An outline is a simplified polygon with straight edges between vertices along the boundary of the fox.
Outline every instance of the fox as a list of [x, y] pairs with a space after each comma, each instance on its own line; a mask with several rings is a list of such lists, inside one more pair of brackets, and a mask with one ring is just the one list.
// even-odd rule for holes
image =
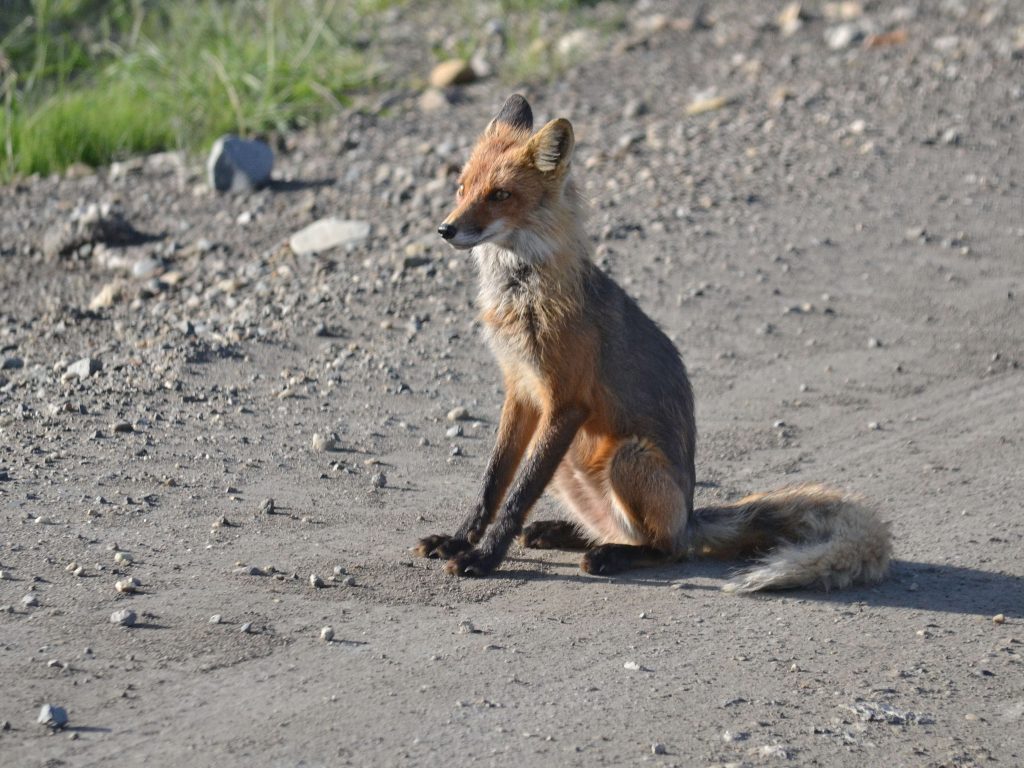
[[[887, 573], [891, 552], [891, 530], [875, 508], [859, 497], [824, 484], [803, 484], [750, 495], [731, 503], [694, 508], [696, 428], [693, 391], [678, 349], [659, 327], [617, 283], [594, 263], [592, 245], [585, 228], [587, 206], [570, 172], [576, 138], [570, 121], [557, 117], [534, 133], [532, 108], [521, 94], [512, 94], [485, 128], [459, 175], [454, 209], [438, 227], [438, 234], [454, 249], [471, 251], [479, 278], [478, 309], [484, 334], [501, 370], [505, 393], [494, 444], [475, 503], [453, 535], [429, 534], [411, 548], [419, 556], [444, 559], [447, 574], [484, 578], [497, 568], [516, 539], [526, 548], [582, 550], [581, 571], [603, 576], [703, 556], [747, 559], [748, 566], [728, 580], [722, 589], [735, 594], [806, 586], [827, 589], [880, 582]], [[569, 519], [526, 522], [533, 506], [548, 489], [559, 499]]]

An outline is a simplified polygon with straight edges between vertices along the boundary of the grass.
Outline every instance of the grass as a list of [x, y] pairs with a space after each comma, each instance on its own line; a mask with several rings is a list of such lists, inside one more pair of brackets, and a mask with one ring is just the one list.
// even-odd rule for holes
[[0, 10], [0, 140], [0, 178], [55, 171], [79, 161], [95, 166], [123, 156], [175, 147], [196, 147], [227, 131], [248, 134], [291, 127], [337, 109], [355, 91], [372, 87], [378, 75], [350, 30], [367, 28], [358, 21], [379, 16], [387, 0], [350, 0], [312, 3], [282, 0], [217, 2], [210, 0], [147, 2], [140, 0], [16, 0]]
[[[202, 149], [221, 133], [256, 134], [299, 127], [336, 111], [356, 94], [409, 80], [409, 74], [390, 70], [372, 44], [392, 13], [424, 12], [424, 4], [411, 0], [6, 0], [0, 4], [0, 182], [36, 173], [49, 174], [79, 162], [95, 167], [126, 156], [171, 148]], [[576, 23], [589, 0], [501, 0], [485, 9], [467, 0], [448, 1], [423, 18], [458, 31], [448, 55], [470, 52], [487, 13], [506, 19], [509, 38], [507, 74], [533, 79], [553, 70], [550, 49], [536, 43], [551, 18]]]

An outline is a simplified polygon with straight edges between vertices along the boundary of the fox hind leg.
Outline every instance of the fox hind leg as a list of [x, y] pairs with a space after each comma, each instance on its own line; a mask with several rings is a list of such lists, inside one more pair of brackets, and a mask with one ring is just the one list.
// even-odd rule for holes
[[673, 477], [667, 459], [662, 451], [646, 440], [634, 438], [622, 442], [608, 462], [607, 477], [613, 508], [623, 530], [623, 540], [635, 542], [630, 544], [613, 542], [596, 546], [585, 553], [580, 566], [586, 573], [609, 574], [638, 567], [660, 564], [677, 558], [689, 507], [686, 495]]

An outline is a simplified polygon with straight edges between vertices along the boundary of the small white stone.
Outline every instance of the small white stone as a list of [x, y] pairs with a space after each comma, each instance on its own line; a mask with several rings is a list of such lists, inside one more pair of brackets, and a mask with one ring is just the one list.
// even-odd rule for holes
[[219, 614], [213, 614], [209, 619], [209, 624], [222, 624], [222, 616]]
[[135, 611], [126, 608], [113, 612], [110, 617], [110, 623], [122, 626], [129, 627], [133, 626], [136, 622], [137, 618]]
[[318, 589], [326, 586], [323, 580], [318, 574], [311, 574], [308, 579], [311, 587]]
[[331, 642], [334, 638], [335, 634], [334, 629], [330, 626], [323, 626], [320, 632], [320, 639], [325, 642]]

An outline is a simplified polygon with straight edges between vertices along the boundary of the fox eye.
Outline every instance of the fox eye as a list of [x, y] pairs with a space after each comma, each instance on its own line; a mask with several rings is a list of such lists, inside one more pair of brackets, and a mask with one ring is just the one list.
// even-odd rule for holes
[[488, 200], [498, 202], [508, 199], [510, 196], [510, 192], [504, 189], [497, 189], [488, 194]]
[[465, 185], [460, 183], [457, 189], [456, 195], [461, 198], [463, 196], [464, 192]]

